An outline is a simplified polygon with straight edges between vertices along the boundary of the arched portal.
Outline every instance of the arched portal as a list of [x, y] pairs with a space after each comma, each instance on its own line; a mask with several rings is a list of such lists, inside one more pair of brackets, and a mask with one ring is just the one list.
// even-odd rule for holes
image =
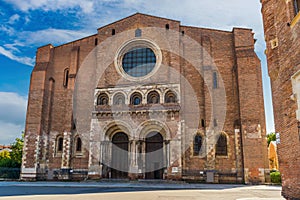
[[121, 132], [117, 133], [112, 137], [112, 153], [111, 172], [111, 178], [116, 179], [123, 179], [128, 178], [128, 137], [125, 133]]
[[146, 175], [145, 179], [163, 179], [164, 155], [163, 148], [163, 139], [162, 135], [158, 132], [150, 132], [146, 137]]

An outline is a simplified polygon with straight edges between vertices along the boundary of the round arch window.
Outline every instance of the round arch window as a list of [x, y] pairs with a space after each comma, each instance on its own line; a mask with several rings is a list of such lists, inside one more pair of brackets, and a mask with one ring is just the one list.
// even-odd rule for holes
[[150, 104], [158, 104], [160, 101], [160, 96], [158, 92], [157, 91], [153, 91], [149, 93], [147, 97], [147, 103]]
[[171, 90], [169, 91], [165, 94], [165, 103], [177, 103], [177, 98], [176, 94], [172, 91]]
[[117, 93], [114, 97], [114, 105], [120, 105], [125, 104], [125, 98], [124, 94], [120, 93]]
[[135, 105], [140, 105], [142, 102], [142, 95], [140, 93], [136, 92], [132, 94], [131, 97], [131, 101], [130, 99], [131, 103], [130, 101], [131, 104], [137, 106]]
[[122, 59], [122, 67], [124, 71], [124, 72], [133, 77], [143, 77], [149, 74], [154, 68], [156, 64], [156, 56], [152, 49], [145, 47], [135, 47], [125, 53]]
[[143, 80], [153, 75], [157, 70], [162, 61], [162, 54], [160, 48], [156, 44], [151, 41], [144, 39], [135, 39], [124, 43], [120, 49], [119, 49], [115, 58], [115, 65], [118, 72], [124, 77], [129, 80], [138, 81]]
[[103, 93], [99, 94], [99, 95], [97, 99], [97, 105], [108, 105], [108, 103], [109, 99], [107, 94], [106, 93]]

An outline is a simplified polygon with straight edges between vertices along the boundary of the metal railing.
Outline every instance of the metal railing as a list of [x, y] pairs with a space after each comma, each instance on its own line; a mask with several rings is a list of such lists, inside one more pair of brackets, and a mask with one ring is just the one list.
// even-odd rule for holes
[[16, 180], [20, 178], [20, 174], [21, 170], [20, 168], [10, 168], [0, 167], [0, 179], [14, 179]]
[[82, 180], [86, 179], [88, 175], [88, 171], [84, 170], [80, 170], [64, 169], [58, 169], [60, 170], [55, 170], [53, 174], [53, 179], [56, 180]]

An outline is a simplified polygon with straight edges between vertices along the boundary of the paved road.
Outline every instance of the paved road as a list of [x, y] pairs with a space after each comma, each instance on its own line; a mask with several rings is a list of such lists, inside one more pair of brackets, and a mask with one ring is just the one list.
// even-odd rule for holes
[[141, 199], [144, 200], [284, 200], [280, 195], [281, 187], [271, 186], [256, 186], [234, 185], [195, 184], [167, 184], [161, 183], [157, 184], [141, 183], [100, 183], [102, 182], [80, 183], [54, 182], [35, 182], [31, 183], [17, 182], [0, 182], [0, 199], [19, 200], [19, 199], [48, 200], [53, 200], [57, 199], [62, 200], [84, 200], [95, 199], [120, 200], [124, 199], [137, 200]]

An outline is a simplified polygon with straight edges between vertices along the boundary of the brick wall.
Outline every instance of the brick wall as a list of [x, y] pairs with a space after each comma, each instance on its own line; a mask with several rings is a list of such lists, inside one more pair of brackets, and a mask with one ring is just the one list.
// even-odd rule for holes
[[296, 99], [290, 98], [293, 94], [292, 82], [291, 78], [300, 68], [299, 46], [300, 44], [300, 22], [295, 21], [296, 17], [294, 11], [294, 1], [261, 0], [264, 25], [265, 37], [267, 47], [266, 51], [269, 73], [271, 81], [276, 132], [280, 134], [280, 144], [278, 144], [279, 169], [282, 175], [282, 184], [283, 188], [282, 193], [285, 198], [290, 199], [300, 199], [300, 172], [296, 169], [300, 164], [299, 156], [300, 154], [300, 142], [298, 125], [298, 121], [296, 117], [296, 111], [298, 108]]
[[[77, 125], [83, 124], [88, 125], [86, 129], [79, 131], [78, 126], [74, 127], [73, 118], [73, 99], [75, 82], [85, 58], [89, 57], [92, 65], [101, 65], [101, 53], [109, 51], [116, 52], [120, 45], [114, 45], [134, 38], [134, 31], [138, 28], [143, 29], [143, 37], [152, 40], [162, 49], [162, 65], [169, 66], [166, 68], [160, 67], [155, 75], [148, 80], [142, 81], [144, 85], [156, 83], [164, 84], [169, 83], [180, 85], [181, 108], [180, 114], [175, 116], [174, 121], [166, 123], [174, 136], [179, 130], [184, 134], [193, 134], [180, 136], [182, 151], [182, 159], [175, 162], [174, 166], [182, 168], [187, 173], [211, 170], [220, 175], [219, 182], [264, 182], [264, 169], [269, 168], [266, 161], [267, 148], [265, 138], [265, 125], [260, 64], [254, 52], [254, 38], [251, 30], [234, 28], [232, 32], [193, 27], [183, 26], [177, 21], [140, 14], [136, 14], [98, 29], [98, 34], [56, 47], [49, 45], [39, 48], [37, 54], [36, 65], [32, 74], [25, 134], [25, 151], [23, 159], [23, 178], [42, 176], [52, 180], [55, 171], [64, 168], [87, 170], [99, 170], [99, 152], [93, 150], [100, 145], [89, 143], [99, 136], [90, 135], [91, 113], [87, 113], [87, 117], [77, 121]], [[224, 117], [224, 126], [221, 131], [215, 126], [215, 132], [224, 132], [228, 140], [228, 156], [215, 156], [215, 150], [207, 148], [208, 155], [201, 158], [192, 155], [192, 142], [188, 139], [198, 132], [204, 135], [213, 134], [207, 140], [207, 145], [214, 147], [214, 133], [209, 133], [209, 128], [214, 126], [213, 122], [215, 117], [221, 115], [221, 109], [226, 106]], [[114, 65], [115, 52], [109, 59], [102, 77], [97, 77], [99, 81], [95, 87], [104, 89], [116, 86], [123, 87], [133, 85], [130, 81], [121, 78]], [[74, 138], [78, 135], [82, 138], [83, 152], [79, 156], [74, 153]], [[57, 153], [57, 138], [60, 134], [64, 140], [63, 152]], [[217, 89], [212, 89], [213, 72], [218, 72], [219, 81]], [[80, 77], [88, 83], [95, 74], [91, 70], [84, 76]], [[69, 69], [68, 86], [64, 86], [64, 75]], [[148, 118], [138, 114], [137, 120], [140, 124]], [[111, 33], [114, 28], [116, 34], [124, 34], [123, 41]], [[106, 124], [113, 120], [108, 117], [98, 122]], [[191, 102], [189, 97], [195, 93], [196, 100]], [[95, 88], [86, 92], [93, 97]], [[225, 101], [217, 101], [225, 94]], [[154, 30], [150, 27], [158, 27], [161, 31]], [[100, 50], [99, 45], [108, 43]], [[169, 169], [168, 177], [173, 177]], [[200, 123], [204, 119], [205, 127]], [[31, 168], [31, 174], [26, 172]], [[169, 30], [165, 27], [169, 23]], [[189, 87], [193, 92], [189, 94]], [[173, 175], [177, 179], [182, 177]], [[199, 108], [198, 114], [195, 108]], [[196, 177], [186, 177], [187, 179]]]

